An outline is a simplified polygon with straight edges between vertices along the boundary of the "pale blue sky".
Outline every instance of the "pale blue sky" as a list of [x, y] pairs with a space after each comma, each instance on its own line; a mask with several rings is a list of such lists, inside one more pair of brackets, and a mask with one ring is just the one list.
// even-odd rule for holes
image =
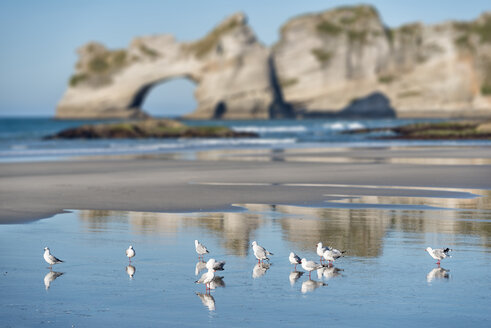
[[[50, 116], [54, 114], [56, 105], [63, 93], [76, 61], [75, 48], [89, 41], [99, 41], [111, 48], [125, 48], [134, 36], [167, 33], [175, 35], [178, 40], [187, 41], [202, 37], [226, 16], [238, 11], [243, 11], [248, 15], [250, 24], [262, 42], [272, 44], [277, 40], [279, 27], [289, 18], [303, 13], [320, 11], [342, 5], [366, 3], [376, 6], [386, 26], [394, 27], [410, 22], [437, 23], [448, 19], [465, 20], [475, 19], [482, 11], [491, 10], [491, 2], [487, 0], [462, 1], [424, 0], [398, 1], [393, 0], [355, 1], [288, 0], [248, 1], [212, 0], [148, 1], [103, 0], [95, 1], [43, 1], [35, 0], [16, 1], [12, 0], [0, 2], [0, 116]], [[192, 95], [194, 88], [193, 84], [184, 80], [175, 80], [154, 88], [143, 106], [154, 114], [175, 114], [192, 111], [195, 105]]]

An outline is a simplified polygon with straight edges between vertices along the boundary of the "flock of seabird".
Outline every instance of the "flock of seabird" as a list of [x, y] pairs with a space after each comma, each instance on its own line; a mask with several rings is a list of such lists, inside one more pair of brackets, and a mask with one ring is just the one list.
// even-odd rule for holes
[[[310, 279], [312, 271], [316, 270], [319, 278], [325, 277], [329, 279], [340, 274], [341, 269], [335, 268], [333, 262], [342, 257], [345, 252], [331, 247], [324, 247], [321, 241], [317, 245], [316, 253], [320, 258], [320, 263], [302, 258], [293, 252], [289, 253], [289, 261], [294, 267], [294, 271], [292, 271], [289, 278], [292, 285], [304, 274], [296, 270], [296, 266], [300, 265], [305, 271], [309, 272], [309, 280], [302, 284], [302, 292], [311, 291], [317, 287], [327, 285], [322, 282], [317, 282]], [[204, 255], [210, 252], [204, 245], [195, 239], [195, 249], [198, 255], [199, 262], [197, 263], [195, 274], [197, 275], [206, 268], [207, 272], [202, 275], [195, 283], [204, 284], [206, 289], [205, 294], [196, 293], [209, 308], [211, 303], [209, 292], [213, 289], [225, 286], [222, 276], [215, 275], [215, 271], [224, 271], [225, 261], [217, 261], [212, 258], [204, 263]], [[436, 260], [438, 267], [432, 270], [427, 276], [428, 283], [434, 279], [439, 277], [448, 278], [448, 271], [440, 267], [440, 261], [450, 256], [451, 248], [433, 249], [427, 246], [426, 250], [430, 256]], [[253, 241], [252, 246], [253, 252], [258, 261], [253, 270], [253, 277], [256, 278], [264, 275], [270, 266], [268, 257], [274, 254]], [[45, 276], [44, 281], [46, 289], [49, 289], [51, 282], [64, 273], [52, 271], [52, 266], [64, 262], [51, 254], [50, 249], [45, 246], [43, 258], [50, 266], [50, 272]], [[126, 268], [127, 274], [132, 278], [136, 271], [135, 267], [131, 265], [131, 259], [137, 254], [131, 244], [126, 251], [126, 255], [129, 260], [129, 264]]]

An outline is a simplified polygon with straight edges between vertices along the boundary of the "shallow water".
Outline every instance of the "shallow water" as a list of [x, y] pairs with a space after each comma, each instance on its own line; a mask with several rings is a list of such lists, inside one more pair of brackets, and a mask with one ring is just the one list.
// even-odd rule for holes
[[[28, 224], [0, 226], [0, 289], [3, 295], [0, 301], [1, 326], [153, 326], [157, 325], [206, 326], [311, 326], [317, 324], [336, 324], [344, 326], [489, 326], [491, 299], [491, 216], [488, 191], [462, 192], [448, 191], [445, 197], [431, 198], [352, 197], [326, 204], [327, 208], [318, 208], [276, 205], [239, 204], [237, 212], [172, 214], [84, 210], [67, 213]], [[335, 268], [312, 273], [312, 280], [305, 274], [294, 273], [288, 259], [289, 252], [294, 251], [302, 257], [318, 261], [314, 246], [320, 241], [346, 251], [346, 256], [336, 261]], [[202, 241], [212, 252], [206, 257], [226, 261], [225, 271], [216, 273], [223, 278], [225, 287], [218, 287], [205, 296], [205, 286], [194, 284], [198, 262], [194, 247], [194, 239]], [[253, 239], [273, 252], [270, 267], [258, 267], [250, 246]], [[442, 268], [438, 269], [434, 260], [423, 250], [428, 246], [453, 248], [453, 258], [442, 260]], [[54, 255], [66, 261], [52, 270], [63, 274], [50, 273], [42, 257], [43, 246], [49, 246]], [[137, 251], [130, 268], [124, 252], [130, 243]], [[404, 201], [415, 206], [408, 208]]]

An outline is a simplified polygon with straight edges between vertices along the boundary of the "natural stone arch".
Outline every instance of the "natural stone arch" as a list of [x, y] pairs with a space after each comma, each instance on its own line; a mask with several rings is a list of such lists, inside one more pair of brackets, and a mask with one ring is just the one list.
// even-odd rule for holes
[[[138, 108], [144, 110], [152, 115], [166, 114], [165, 109], [161, 107], [158, 114], [149, 109], [149, 98], [158, 94], [166, 87], [168, 87], [174, 83], [180, 81], [185, 81], [193, 85], [193, 95], [196, 89], [197, 83], [191, 76], [181, 75], [183, 76], [178, 76], [161, 80], [156, 82], [150, 83], [141, 87], [134, 96], [129, 108]], [[191, 107], [188, 108], [191, 109]]]
[[70, 81], [70, 86], [57, 107], [57, 118], [69, 118], [140, 117], [145, 115], [140, 107], [149, 90], [155, 85], [165, 80], [184, 76], [196, 82], [195, 97], [199, 107], [189, 116], [195, 118], [212, 118], [216, 113], [217, 108], [227, 108], [220, 114], [221, 118], [270, 118], [269, 108], [275, 99], [274, 90], [271, 85], [270, 69], [269, 65], [270, 51], [257, 41], [243, 14], [235, 14], [224, 21], [202, 39], [191, 43], [179, 43], [170, 35], [143, 37], [135, 39], [126, 50], [109, 51], [102, 44], [90, 43], [78, 50], [80, 58], [76, 70]]

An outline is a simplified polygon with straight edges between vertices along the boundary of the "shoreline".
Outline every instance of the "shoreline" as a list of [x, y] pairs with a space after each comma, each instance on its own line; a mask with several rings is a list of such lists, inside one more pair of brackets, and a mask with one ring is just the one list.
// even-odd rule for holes
[[[491, 190], [491, 166], [488, 162], [478, 165], [466, 164], [467, 160], [484, 159], [488, 161], [491, 157], [491, 147], [468, 147], [427, 147], [384, 149], [318, 149], [284, 152], [281, 159], [245, 161], [239, 156], [227, 158], [185, 160], [179, 159], [145, 158], [121, 159], [101, 158], [94, 160], [87, 159], [51, 162], [0, 163], [0, 223], [21, 223], [50, 217], [67, 209], [82, 210], [119, 210], [153, 212], [195, 212], [225, 210], [233, 210], [233, 204], [244, 203], [299, 205], [319, 205], [330, 199], [328, 195], [388, 195], [406, 197], [440, 197], [446, 192], [435, 190], [415, 189], [412, 187], [428, 187]], [[464, 160], [455, 164], [415, 164], [383, 160], [395, 158], [456, 159]], [[338, 162], [329, 160], [342, 156], [346, 158], [369, 158], [373, 161]], [[312, 157], [320, 161], [302, 161], [288, 160], [305, 156]], [[394, 190], [383, 186], [406, 186], [410, 188]], [[364, 185], [377, 186], [371, 189], [360, 188]], [[261, 154], [261, 150], [251, 150], [252, 154]], [[269, 157], [275, 154], [265, 150]]]

